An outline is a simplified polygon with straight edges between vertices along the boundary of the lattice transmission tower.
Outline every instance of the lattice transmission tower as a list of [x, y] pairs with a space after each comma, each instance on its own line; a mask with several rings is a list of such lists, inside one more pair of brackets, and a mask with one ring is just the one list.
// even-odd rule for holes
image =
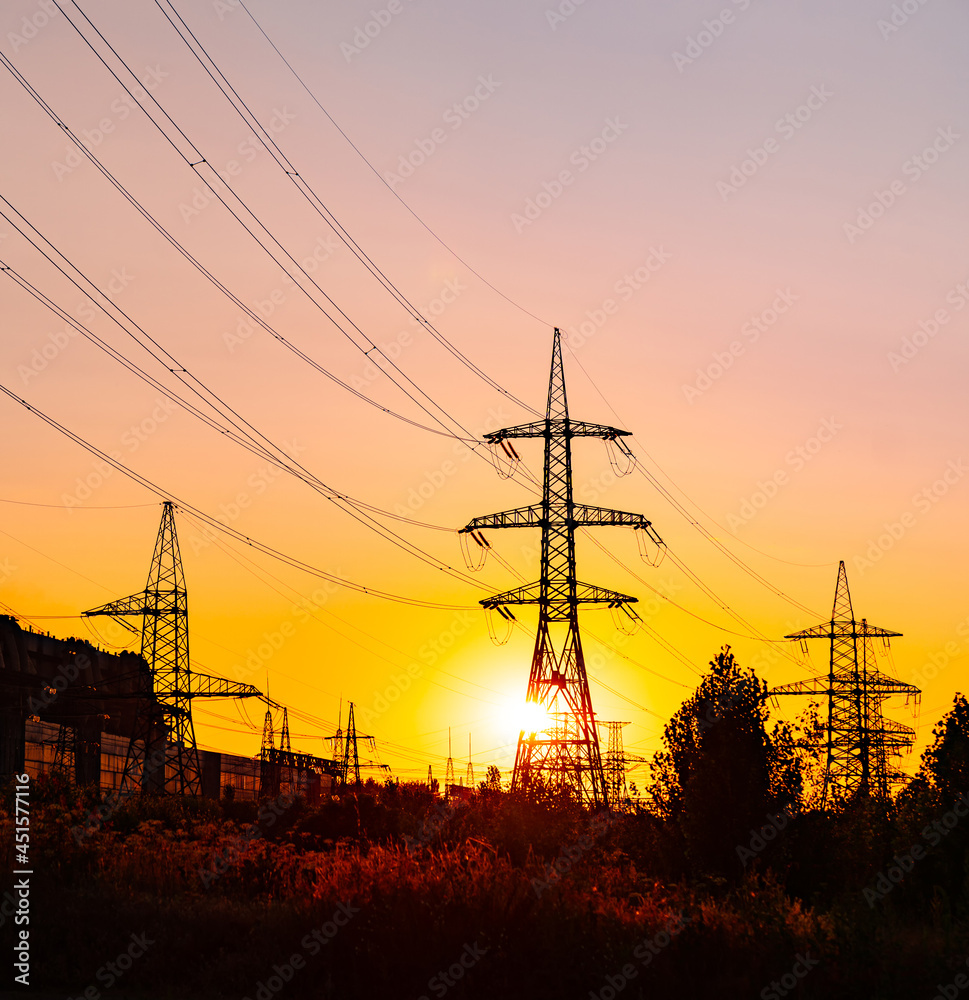
[[452, 794], [452, 790], [456, 783], [451, 741], [451, 728], [448, 726], [448, 755], [445, 768], [445, 781], [444, 786], [446, 795]]
[[611, 808], [615, 810], [627, 810], [630, 802], [627, 783], [627, 770], [630, 764], [645, 763], [647, 758], [626, 753], [623, 744], [623, 729], [630, 722], [611, 721], [603, 723], [608, 729], [607, 749], [603, 762], [608, 801]]
[[389, 771], [389, 766], [369, 760], [361, 761], [359, 751], [359, 743], [363, 741], [372, 753], [375, 749], [374, 737], [359, 732], [355, 725], [354, 703], [350, 701], [349, 705], [348, 722], [346, 730], [326, 739], [334, 743], [334, 755], [338, 768], [340, 788], [345, 789], [351, 782], [356, 787], [361, 786], [361, 769], [365, 768]]
[[570, 790], [577, 800], [592, 806], [606, 805], [608, 797], [578, 623], [579, 604], [605, 604], [622, 609], [638, 599], [576, 580], [575, 533], [577, 527], [627, 526], [647, 532], [657, 546], [663, 544], [645, 516], [574, 503], [572, 471], [572, 438], [593, 437], [614, 442], [631, 432], [604, 425], [572, 420], [569, 415], [559, 330], [555, 328], [545, 419], [489, 433], [484, 440], [495, 446], [516, 438], [543, 438], [545, 443], [542, 499], [541, 503], [476, 518], [461, 530], [463, 534], [498, 528], [539, 528], [541, 532], [541, 580], [479, 602], [486, 608], [509, 614], [509, 605], [538, 605], [538, 625], [525, 702], [541, 706], [550, 721], [544, 730], [539, 722], [535, 732], [520, 731], [511, 788], [515, 790], [541, 785]]
[[838, 794], [849, 797], [859, 793], [882, 797], [888, 796], [891, 785], [905, 779], [904, 775], [893, 763], [893, 759], [910, 750], [915, 738], [915, 730], [883, 717], [882, 704], [892, 695], [920, 698], [921, 689], [880, 672], [876, 664], [874, 640], [879, 638], [887, 651], [890, 639], [902, 634], [868, 625], [867, 620], [855, 621], [844, 562], [840, 561], [831, 621], [785, 636], [803, 643], [810, 639], [827, 639], [830, 644], [829, 670], [827, 675], [774, 688], [770, 695], [821, 695], [827, 700], [826, 739], [826, 757], [822, 804]]
[[253, 686], [191, 671], [189, 655], [188, 599], [175, 524], [173, 503], [165, 500], [146, 588], [141, 592], [82, 613], [83, 617], [110, 616], [132, 631], [137, 631], [123, 619], [133, 616], [142, 618], [141, 653], [148, 666], [148, 675], [143, 677], [134, 730], [130, 739], [121, 785], [122, 792], [144, 791], [194, 795], [201, 794], [201, 769], [191, 709], [194, 698], [237, 698], [259, 697], [261, 693]]

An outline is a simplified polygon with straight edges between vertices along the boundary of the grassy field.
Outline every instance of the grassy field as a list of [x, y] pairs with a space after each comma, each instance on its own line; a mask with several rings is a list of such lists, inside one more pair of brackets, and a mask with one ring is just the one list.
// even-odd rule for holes
[[[942, 843], [881, 895], [878, 878], [920, 837], [912, 816], [870, 804], [838, 815], [811, 813], [789, 817], [770, 839], [737, 844], [754, 855], [736, 877], [692, 870], [678, 833], [655, 817], [589, 813], [567, 803], [537, 802], [499, 792], [482, 792], [467, 806], [446, 805], [423, 789], [389, 784], [310, 808], [300, 799], [253, 804], [180, 800], [131, 800], [99, 820], [91, 814], [98, 804], [89, 794], [57, 781], [42, 780], [34, 787], [32, 928], [34, 987], [70, 996], [227, 997], [395, 998], [400, 997], [616, 998], [689, 996], [927, 998], [962, 971], [969, 951], [964, 840]], [[6, 864], [12, 869], [12, 818], [0, 819]]]

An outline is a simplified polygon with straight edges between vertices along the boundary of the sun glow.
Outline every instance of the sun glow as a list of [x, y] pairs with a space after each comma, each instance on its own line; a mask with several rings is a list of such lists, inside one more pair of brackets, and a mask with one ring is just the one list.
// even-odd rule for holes
[[520, 705], [517, 712], [517, 720], [520, 731], [530, 734], [542, 732], [551, 727], [552, 721], [545, 706], [537, 702], [527, 701]]

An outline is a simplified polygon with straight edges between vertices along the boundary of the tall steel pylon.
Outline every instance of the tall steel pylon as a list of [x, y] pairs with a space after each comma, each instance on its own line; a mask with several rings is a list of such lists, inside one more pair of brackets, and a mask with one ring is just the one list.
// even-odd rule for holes
[[830, 643], [829, 675], [774, 688], [770, 695], [821, 695], [827, 699], [826, 758], [822, 803], [826, 804], [835, 793], [850, 796], [860, 793], [887, 798], [892, 784], [905, 778], [890, 760], [911, 749], [915, 736], [915, 730], [883, 717], [882, 705], [892, 695], [920, 696], [920, 689], [877, 671], [873, 639], [880, 639], [887, 647], [890, 639], [902, 634], [868, 625], [867, 620], [855, 621], [844, 561], [840, 561], [831, 621], [785, 636], [791, 640], [828, 639]]
[[451, 729], [449, 726], [448, 731], [448, 747], [449, 751], [445, 769], [445, 794], [451, 794], [451, 790], [456, 783], [451, 743]]
[[[355, 787], [361, 786], [361, 768], [380, 769], [389, 772], [389, 766], [371, 761], [361, 761], [359, 754], [359, 742], [364, 741], [371, 751], [375, 750], [374, 737], [359, 733], [355, 725], [354, 704], [351, 700], [349, 704], [348, 723], [345, 733], [338, 730], [335, 736], [326, 738], [334, 743], [334, 757], [337, 761], [341, 788], [346, 788], [351, 780]], [[338, 754], [342, 749], [342, 755]]]
[[629, 806], [629, 796], [627, 784], [627, 766], [632, 763], [645, 763], [646, 759], [640, 756], [628, 754], [624, 751], [622, 730], [630, 722], [610, 721], [603, 724], [608, 728], [607, 752], [604, 758], [604, 769], [608, 799], [611, 808], [617, 810], [627, 810]]
[[492, 528], [541, 528], [541, 580], [479, 602], [487, 609], [503, 609], [511, 605], [538, 605], [538, 627], [525, 701], [543, 707], [550, 721], [546, 729], [533, 732], [520, 731], [511, 788], [515, 790], [541, 784], [568, 790], [580, 801], [591, 806], [606, 805], [608, 798], [578, 623], [579, 604], [606, 604], [619, 609], [638, 599], [576, 580], [575, 533], [576, 527], [627, 526], [646, 531], [658, 546], [663, 544], [645, 516], [578, 504], [573, 501], [572, 438], [594, 437], [613, 442], [631, 432], [603, 425], [574, 420], [569, 417], [559, 329], [554, 331], [546, 414], [544, 419], [493, 432], [485, 440], [494, 446], [512, 438], [543, 438], [545, 442], [542, 503], [476, 518], [461, 530], [463, 534]]
[[188, 599], [175, 524], [173, 503], [165, 500], [146, 587], [142, 592], [81, 613], [83, 617], [110, 616], [121, 621], [128, 616], [142, 616], [141, 653], [150, 668], [139, 697], [139, 707], [122, 777], [121, 791], [134, 791], [138, 784], [147, 791], [194, 795], [201, 794], [201, 769], [191, 708], [193, 698], [259, 697], [260, 693], [254, 686], [192, 672], [189, 658]]

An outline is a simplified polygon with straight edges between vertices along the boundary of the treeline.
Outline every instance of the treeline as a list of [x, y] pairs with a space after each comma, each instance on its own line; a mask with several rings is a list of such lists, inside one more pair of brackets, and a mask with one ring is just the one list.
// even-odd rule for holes
[[[375, 783], [314, 806], [288, 795], [259, 803], [143, 798], [105, 807], [96, 794], [53, 775], [33, 783], [31, 824], [33, 985], [59, 990], [69, 997], [190, 998], [388, 998], [457, 997], [601, 1000], [703, 996], [722, 998], [838, 997], [951, 999], [959, 994], [969, 952], [969, 704], [960, 696], [938, 727], [915, 779], [894, 798], [859, 796], [819, 808], [824, 739], [816, 708], [792, 724], [771, 722], [765, 684], [724, 649], [668, 725], [635, 812], [589, 811], [550, 790], [511, 794], [493, 770], [469, 800], [443, 800], [419, 784]], [[0, 824], [1, 863], [13, 869], [12, 792], [8, 791]]]

